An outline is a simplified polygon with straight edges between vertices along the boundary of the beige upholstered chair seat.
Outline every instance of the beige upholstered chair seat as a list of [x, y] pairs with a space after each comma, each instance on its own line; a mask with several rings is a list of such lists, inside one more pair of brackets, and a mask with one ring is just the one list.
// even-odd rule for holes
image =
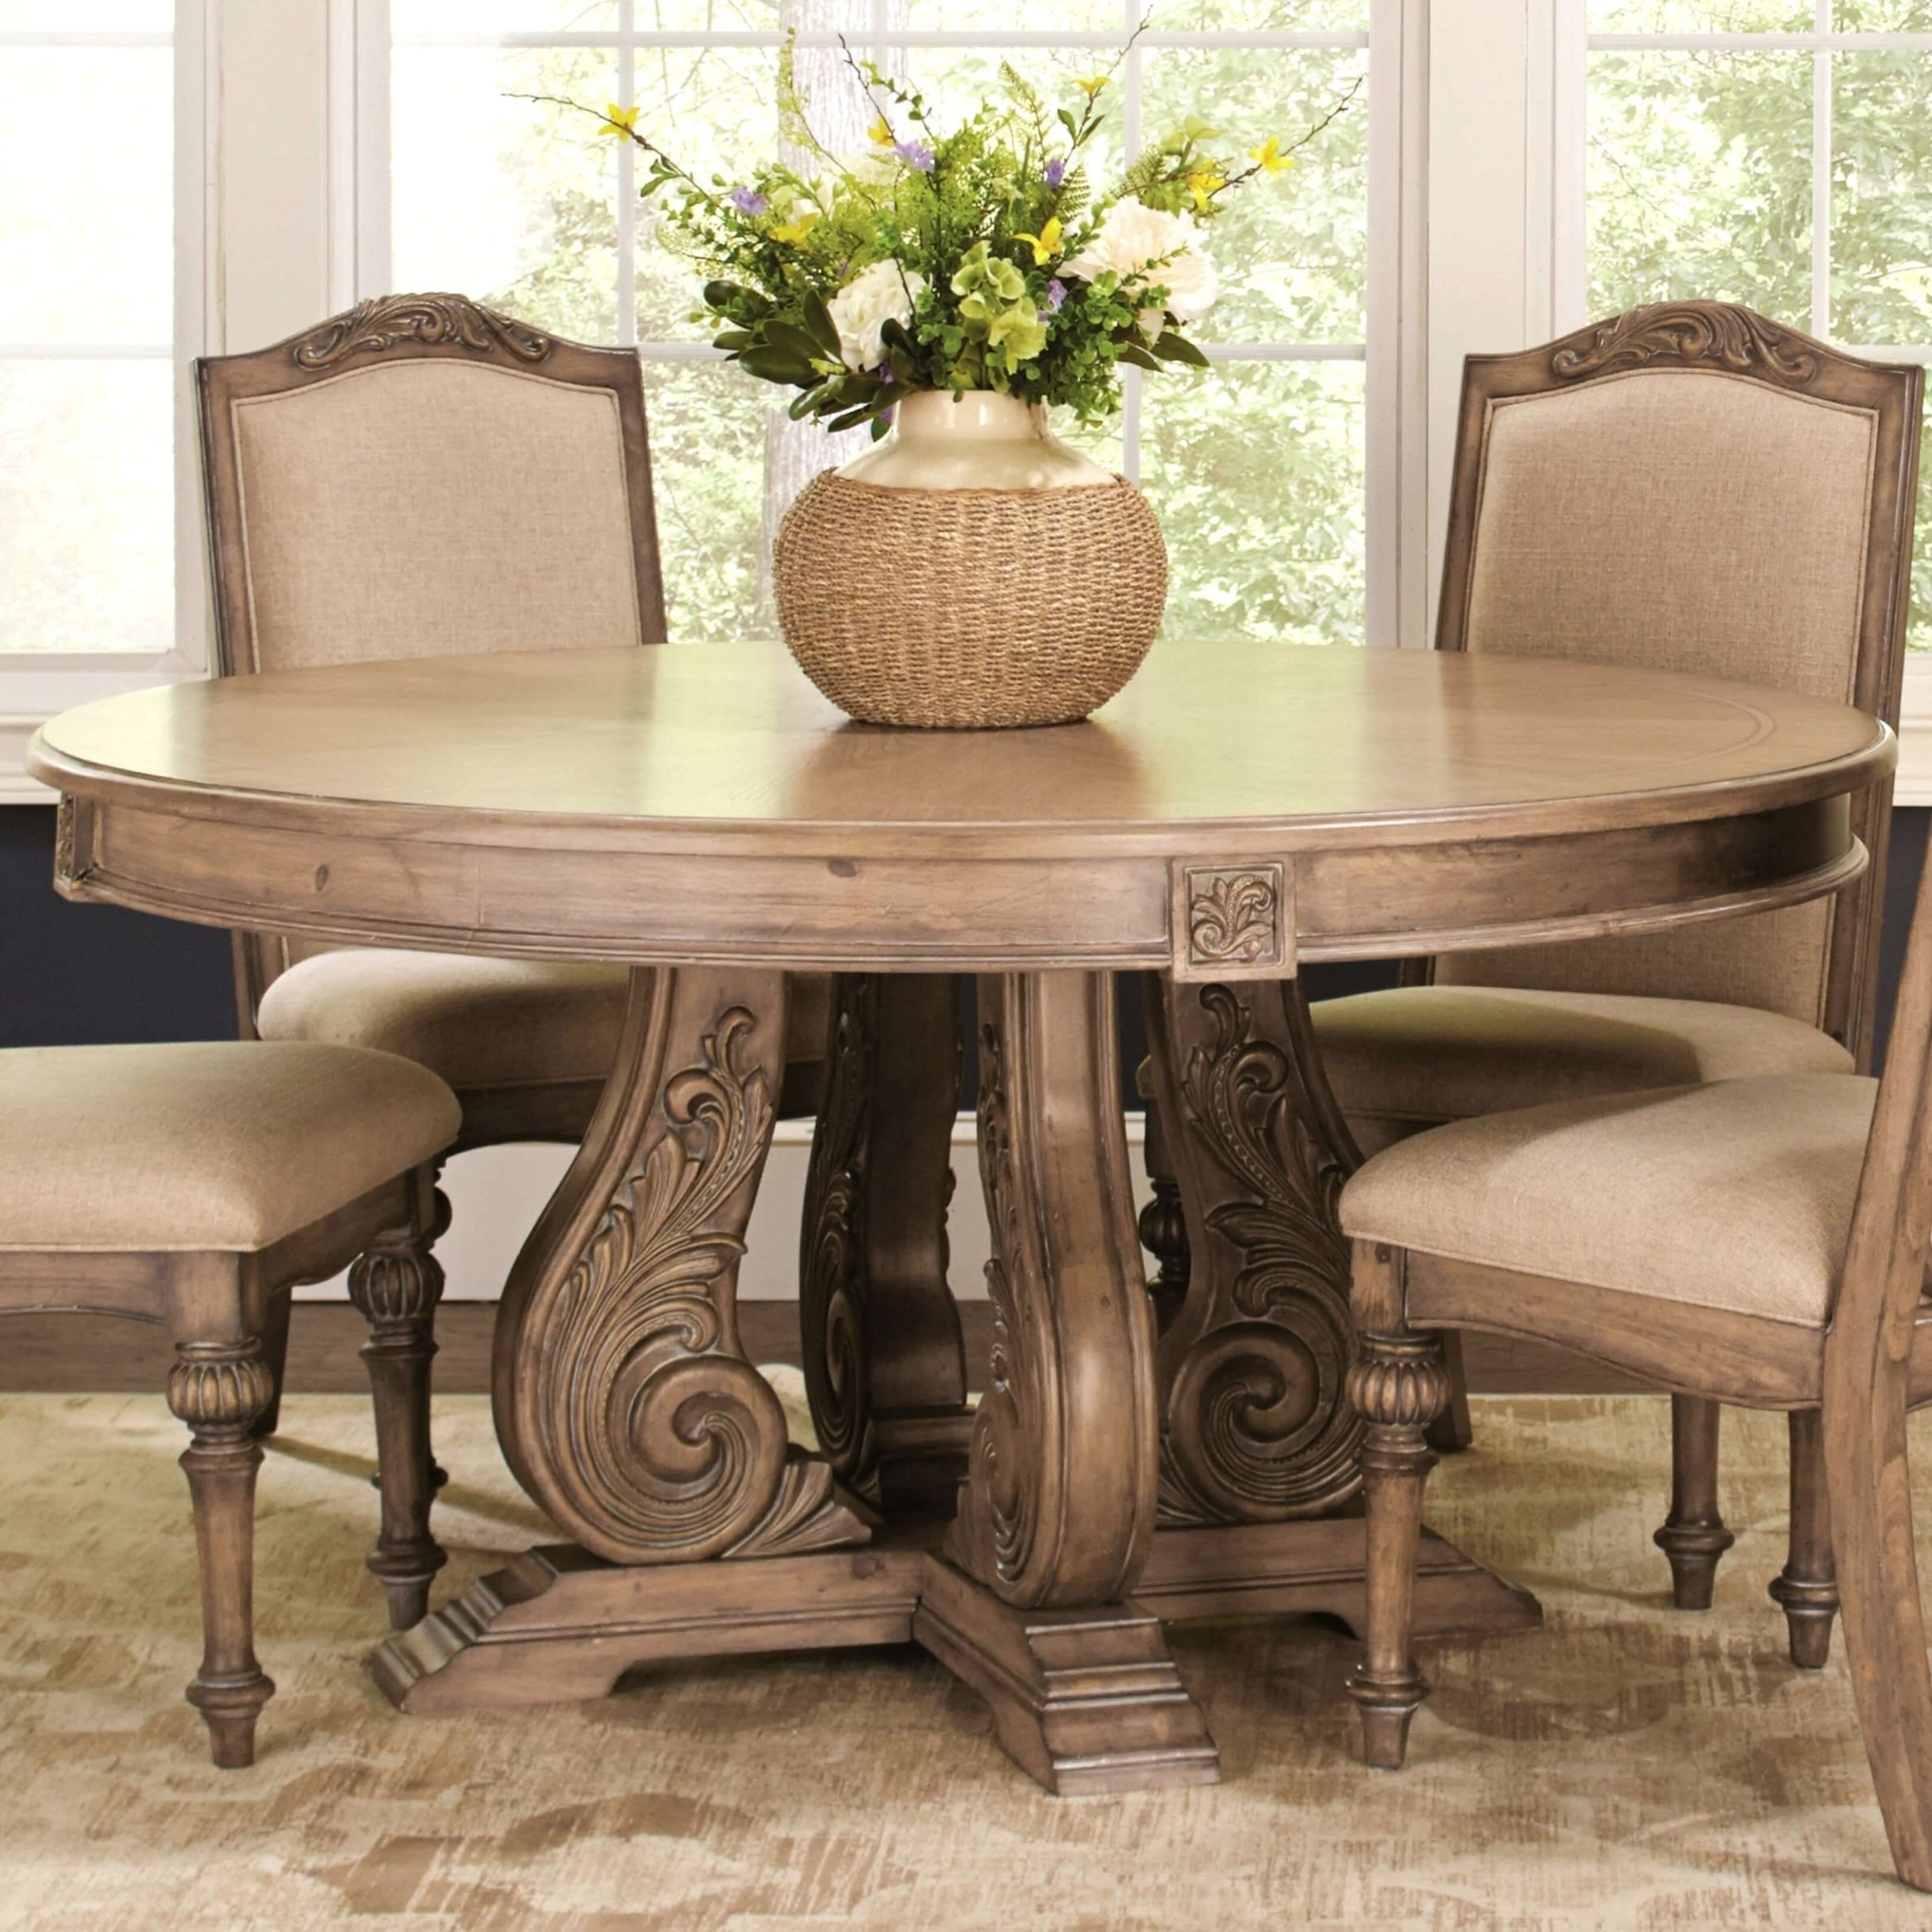
[[1340, 1218], [1349, 1236], [1486, 1266], [1796, 1324], [1822, 1324], [1844, 1253], [1877, 1083], [1837, 1073], [1767, 1076], [1529, 1108], [1451, 1124], [1406, 1140], [1366, 1162], [1343, 1190]]
[[461, 1118], [454, 1096], [433, 1072], [392, 1054], [314, 1046], [205, 1043], [14, 1049], [0, 1055], [0, 1250], [257, 1252], [440, 1154], [456, 1137]]
[[260, 1005], [256, 1028], [264, 1040], [316, 1042], [376, 1048], [419, 1062], [458, 1090], [604, 1078], [614, 1064], [626, 1004], [628, 971], [622, 966], [507, 960], [395, 950], [353, 949], [322, 953], [296, 964], [271, 984]]
[[1854, 1066], [1850, 1052], [1819, 1029], [1783, 1014], [1711, 1000], [1455, 985], [1396, 988], [1316, 1003], [1311, 1013], [1330, 1083], [1366, 1152], [1372, 1153], [1422, 1126], [1551, 1102], [1772, 1073], [1850, 1073]]

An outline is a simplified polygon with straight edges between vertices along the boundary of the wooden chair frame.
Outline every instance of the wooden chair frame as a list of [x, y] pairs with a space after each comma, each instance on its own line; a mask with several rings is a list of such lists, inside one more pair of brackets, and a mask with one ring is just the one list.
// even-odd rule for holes
[[[613, 394], [619, 410], [643, 642], [663, 641], [667, 632], [640, 366], [633, 351], [578, 344], [544, 332], [456, 294], [434, 293], [377, 297], [260, 351], [196, 362], [206, 521], [214, 604], [217, 676], [247, 675], [258, 671], [244, 563], [242, 482], [232, 410], [242, 400], [298, 392], [369, 364], [442, 361], [493, 367]], [[464, 1131], [452, 1152], [517, 1140], [580, 1141], [604, 1084], [601, 1078], [460, 1090]], [[238, 932], [233, 937], [238, 1028], [242, 1038], [254, 1037], [256, 1015], [267, 988], [290, 963], [286, 943], [279, 937]]]
[[[1733, 304], [1684, 301], [1646, 306], [1522, 352], [1466, 358], [1453, 465], [1449, 514], [1436, 648], [1466, 651], [1492, 414], [1497, 403], [1570, 391], [1643, 372], [1673, 371], [1754, 382], [1774, 391], [1845, 404], [1873, 412], [1876, 434], [1857, 657], [1850, 701], [1897, 728], [1901, 698], [1918, 453], [1918, 424], [1924, 371], [1916, 365], [1882, 365], [1853, 357]], [[1823, 1029], [1852, 1054], [1862, 1072], [1869, 1068], [1874, 1026], [1878, 946], [1892, 788], [1889, 779], [1853, 800], [1853, 830], [1871, 855], [1866, 874], [1840, 896], [1833, 922]], [[1415, 982], [1426, 982], [1435, 962], [1414, 962]]]
[[[1362, 1342], [1348, 1394], [1367, 1424], [1361, 1450], [1369, 1552], [1364, 1660], [1348, 1687], [1363, 1714], [1365, 1756], [1371, 1765], [1394, 1769], [1402, 1762], [1410, 1721], [1427, 1691], [1412, 1657], [1409, 1630], [1423, 1490], [1433, 1460], [1425, 1432], [1449, 1396], [1438, 1330], [1474, 1328], [1555, 1340], [1695, 1400], [1788, 1411], [1792, 1440], [1793, 1555], [1837, 1579], [1826, 1597], [1793, 1597], [1793, 1660], [1821, 1662], [1839, 1597], [1861, 1724], [1897, 1871], [1910, 1886], [1932, 1891], [1932, 1694], [1914, 1546], [1905, 1418], [1932, 1365], [1932, 1335], [1922, 1288], [1932, 1232], [1932, 872], [1920, 885], [1904, 980], [1828, 1324], [1818, 1329], [1522, 1274], [1364, 1240], [1354, 1244], [1352, 1306]], [[1800, 1629], [1815, 1640], [1815, 1657], [1798, 1656]]]
[[[1901, 704], [1924, 373], [1917, 365], [1882, 365], [1853, 357], [1734, 304], [1684, 300], [1642, 307], [1522, 352], [1466, 358], [1455, 448], [1436, 648], [1466, 650], [1492, 410], [1499, 402], [1562, 392], [1647, 370], [1674, 370], [1737, 380], [1869, 410], [1876, 418], [1876, 446], [1867, 516], [1868, 543], [1852, 701], [1897, 728]], [[1834, 902], [1825, 987], [1823, 1030], [1852, 1053], [1859, 1072], [1869, 1070], [1873, 1046], [1892, 784], [1889, 778], [1852, 801], [1852, 829], [1870, 854], [1869, 869]], [[1674, 1598], [1681, 1609], [1708, 1609], [1717, 1564], [1734, 1538], [1723, 1522], [1718, 1498], [1719, 1405], [1682, 1394], [1672, 1404], [1673, 1482], [1670, 1514], [1654, 1538], [1671, 1564]], [[1818, 1590], [1829, 1582], [1796, 1556], [1772, 1592], [1786, 1606], [1795, 1650], [1813, 1651], [1830, 1625], [1813, 1614]], [[1436, 1446], [1466, 1447], [1468, 1437], [1459, 1348], [1452, 1334], [1450, 1366], [1457, 1402]], [[1436, 962], [1426, 958], [1405, 964], [1403, 985], [1430, 983]], [[1793, 1480], [1804, 1480], [1809, 1455], [1800, 1455]]]
[[80, 1248], [0, 1250], [0, 1313], [101, 1312], [166, 1324], [177, 1355], [166, 1387], [170, 1408], [192, 1432], [182, 1462], [192, 1492], [206, 1644], [201, 1665], [186, 1694], [206, 1722], [214, 1763], [226, 1768], [252, 1763], [257, 1718], [276, 1688], [257, 1661], [253, 1641], [253, 1510], [262, 1420], [278, 1396], [267, 1340], [278, 1320], [284, 1336], [290, 1291], [350, 1268], [352, 1295], [372, 1327], [363, 1351], [375, 1392], [382, 1527], [368, 1565], [383, 1587], [393, 1626], [406, 1629], [426, 1614], [429, 1583], [446, 1558], [428, 1528], [433, 1486], [427, 1425], [430, 1323], [442, 1276], [429, 1250], [443, 1222], [431, 1165], [402, 1174], [260, 1252], [89, 1252]]

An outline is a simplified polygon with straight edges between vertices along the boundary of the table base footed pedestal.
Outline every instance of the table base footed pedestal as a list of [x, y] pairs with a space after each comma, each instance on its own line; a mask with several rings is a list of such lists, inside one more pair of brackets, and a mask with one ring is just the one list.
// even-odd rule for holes
[[[917, 1642], [987, 1700], [1006, 1751], [1051, 1792], [1070, 1796], [1211, 1783], [1219, 1778], [1219, 1757], [1203, 1713], [1173, 1665], [1162, 1632], [1163, 1620], [1325, 1613], [1358, 1628], [1364, 1611], [1364, 1528], [1359, 1516], [1265, 1525], [1161, 1530], [1132, 1598], [1095, 1609], [1020, 1610], [1005, 1604], [939, 1553], [946, 1525], [938, 1519], [883, 1526], [871, 1544], [789, 1557], [663, 1566], [611, 1565], [569, 1544], [534, 1548], [479, 1580], [415, 1628], [386, 1641], [371, 1660], [377, 1682], [398, 1708], [412, 1714], [576, 1700], [608, 1694], [635, 1666], [713, 1656]], [[1416, 1582], [1416, 1630], [1426, 1636], [1505, 1633], [1540, 1624], [1538, 1600], [1425, 1531]]]

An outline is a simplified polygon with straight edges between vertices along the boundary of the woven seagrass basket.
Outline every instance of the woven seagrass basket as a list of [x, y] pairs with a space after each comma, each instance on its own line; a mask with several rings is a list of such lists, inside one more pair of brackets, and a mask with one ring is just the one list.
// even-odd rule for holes
[[774, 550], [775, 590], [784, 641], [808, 676], [840, 709], [860, 722], [904, 727], [982, 728], [1062, 724], [1083, 718], [1127, 683], [1145, 656], [1162, 617], [1167, 584], [1166, 552], [1156, 519], [1140, 491], [1126, 482], [1054, 490], [891, 488], [850, 480], [826, 471], [806, 486], [784, 518]]

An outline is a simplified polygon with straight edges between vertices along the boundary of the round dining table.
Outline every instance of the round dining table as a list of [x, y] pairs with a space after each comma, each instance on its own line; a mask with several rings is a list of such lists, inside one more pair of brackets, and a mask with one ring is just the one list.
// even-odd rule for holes
[[[1051, 1789], [1090, 1792], [1212, 1780], [1216, 1748], [1167, 1650], [1164, 1618], [1363, 1610], [1358, 1424], [1342, 1391], [1352, 1344], [1336, 1196], [1358, 1157], [1312, 1047], [1300, 967], [1663, 928], [1795, 903], [1840, 890], [1865, 867], [1855, 807], [1892, 767], [1888, 729], [1844, 704], [1700, 676], [1488, 655], [1163, 642], [1126, 691], [1082, 724], [1003, 733], [890, 731], [845, 721], [774, 645], [708, 644], [386, 662], [196, 682], [106, 699], [53, 719], [33, 742], [29, 769], [60, 793], [56, 883], [68, 896], [303, 940], [632, 965], [620, 1055], [587, 1138], [511, 1272], [494, 1338], [494, 1413], [509, 1467], [564, 1536], [480, 1580], [376, 1653], [378, 1681], [409, 1712], [598, 1696], [638, 1664], [735, 1652], [917, 1640], [988, 1700], [1003, 1746]], [[788, 1061], [825, 1058], [800, 1248], [800, 1306], [816, 1446], [802, 1447], [739, 1337], [736, 1274]], [[957, 1090], [952, 975], [976, 974], [979, 1162], [993, 1242], [994, 1347], [975, 1401], [946, 1269], [947, 1150]], [[1115, 1040], [1115, 975], [1145, 973], [1153, 1099], [1186, 1228], [1186, 1280], [1156, 1314], [1137, 1225]], [[1418, 1630], [1490, 1632], [1535, 1623], [1536, 1600], [1426, 1532], [1416, 1584]], [[788, 975], [836, 975], [825, 1038], [787, 1040]]]

